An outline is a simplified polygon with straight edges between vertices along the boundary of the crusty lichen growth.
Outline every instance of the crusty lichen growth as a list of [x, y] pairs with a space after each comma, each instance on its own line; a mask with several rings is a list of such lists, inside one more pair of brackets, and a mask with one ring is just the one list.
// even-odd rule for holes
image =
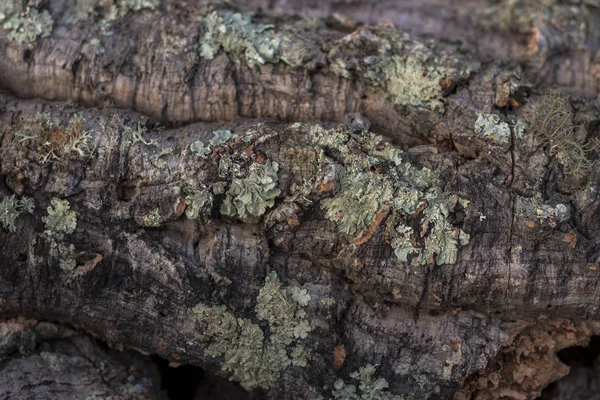
[[303, 307], [306, 307], [311, 299], [306, 290], [294, 286], [286, 288], [281, 287], [281, 283], [276, 274], [273, 273], [265, 279], [265, 284], [258, 294], [256, 309], [258, 319], [266, 321], [269, 325], [269, 339], [265, 343], [263, 330], [249, 319], [236, 318], [225, 306], [207, 306], [203, 304], [197, 305], [193, 311], [203, 329], [198, 338], [204, 348], [206, 355], [217, 358], [223, 357], [221, 368], [225, 371], [231, 372], [231, 379], [239, 382], [247, 390], [259, 387], [268, 389], [274, 386], [284, 370], [291, 364], [305, 366], [309, 357], [307, 349], [299, 343], [312, 330]]
[[70, 234], [75, 231], [77, 223], [76, 212], [69, 209], [71, 208], [68, 200], [64, 200], [57, 198], [52, 198], [50, 206], [47, 209], [47, 216], [41, 218], [45, 224], [46, 232], [49, 236], [66, 234]]
[[143, 222], [145, 226], [150, 227], [159, 227], [161, 224], [163, 219], [158, 208], [155, 208], [143, 217]]
[[555, 155], [558, 161], [563, 165], [565, 173], [574, 177], [581, 177], [587, 174], [594, 165], [588, 156], [591, 152], [600, 148], [600, 142], [597, 138], [584, 142], [575, 138], [575, 130], [580, 127], [573, 125], [573, 116], [568, 97], [558, 92], [548, 92], [535, 107], [530, 123], [532, 133], [549, 147], [550, 154]]
[[[347, 384], [342, 380], [337, 380], [334, 384], [334, 389], [332, 390], [330, 399], [335, 400], [402, 400], [405, 398], [400, 395], [394, 395], [388, 391], [389, 385], [387, 381], [382, 378], [374, 379], [375, 372], [375, 366], [368, 364], [349, 375], [352, 379], [358, 380], [359, 384], [358, 388], [353, 384]], [[320, 397], [312, 400], [321, 400], [324, 398]]]
[[331, 71], [348, 79], [355, 75], [362, 76], [374, 86], [381, 86], [385, 88], [390, 99], [396, 104], [412, 106], [423, 106], [433, 110], [443, 111], [443, 101], [442, 82], [444, 77], [447, 83], [466, 79], [470, 73], [478, 68], [478, 64], [461, 55], [457, 55], [442, 48], [436, 48], [435, 44], [419, 42], [392, 26], [383, 24], [372, 27], [366, 27], [341, 39], [333, 46], [328, 55]]
[[24, 213], [32, 213], [35, 207], [34, 200], [28, 197], [23, 197], [19, 199], [14, 196], [6, 197], [0, 200], [0, 225], [3, 229], [7, 229], [11, 232], [15, 232], [17, 228], [15, 222], [20, 215]]
[[367, 71], [366, 75], [375, 86], [387, 86], [388, 95], [396, 104], [416, 106], [425, 105], [432, 109], [443, 109], [442, 89], [439, 80], [445, 76], [443, 70], [432, 68], [427, 68], [423, 63], [412, 57], [403, 58], [398, 56], [384, 57], [380, 59]]
[[281, 39], [273, 33], [273, 25], [251, 23], [251, 15], [227, 12], [220, 14], [215, 10], [207, 16], [200, 19], [205, 29], [205, 33], [200, 42], [199, 55], [203, 58], [211, 60], [222, 49], [232, 56], [233, 60], [238, 64], [243, 58], [250, 67], [273, 61], [276, 57], [279, 44]]
[[0, 0], [0, 23], [3, 23], [2, 28], [8, 31], [7, 39], [25, 43], [34, 42], [39, 37], [48, 37], [52, 33], [53, 25], [53, 21], [52, 17], [47, 10], [40, 11], [19, 0]]
[[213, 137], [206, 143], [202, 141], [196, 141], [190, 145], [190, 150], [198, 156], [202, 158], [206, 158], [212, 152], [214, 148], [226, 144], [229, 140], [237, 137], [237, 135], [233, 134], [228, 130], [215, 130], [213, 133]]
[[[413, 265], [438, 264], [451, 264], [456, 262], [458, 246], [467, 244], [470, 236], [450, 223], [450, 213], [458, 202], [458, 197], [447, 194], [438, 185], [437, 173], [427, 168], [417, 168], [405, 160], [402, 152], [371, 132], [351, 133], [342, 127], [336, 130], [328, 130], [316, 125], [294, 124], [291, 129], [304, 129], [303, 134], [322, 152], [332, 155], [333, 159], [326, 156], [322, 157], [321, 166], [336, 165], [341, 166], [340, 189], [336, 195], [320, 202], [327, 218], [336, 222], [342, 232], [355, 237], [361, 243], [367, 240], [377, 225], [386, 217], [386, 234], [398, 259], [405, 262], [410, 260]], [[461, 206], [468, 203], [461, 201]]]
[[273, 206], [275, 198], [282, 192], [277, 187], [278, 178], [277, 173], [279, 167], [277, 162], [267, 161], [265, 164], [253, 163], [250, 167], [248, 176], [244, 178], [233, 178], [225, 199], [220, 210], [223, 215], [242, 218], [255, 217], [263, 215], [267, 209]]
[[500, 117], [496, 114], [479, 114], [474, 127], [476, 133], [480, 134], [500, 143], [508, 143], [510, 138], [510, 126], [505, 122], [500, 122]]
[[190, 219], [196, 219], [203, 213], [207, 213], [212, 206], [213, 202], [213, 196], [209, 190], [205, 189], [196, 190], [187, 188], [189, 189], [184, 189], [186, 207], [185, 212], [186, 217]]
[[200, 58], [211, 60], [222, 50], [227, 53], [230, 59], [239, 67], [244, 61], [250, 68], [267, 63], [275, 63], [282, 62], [293, 67], [304, 66], [309, 69], [314, 69], [316, 65], [324, 63], [324, 57], [319, 46], [314, 45], [314, 40], [308, 40], [301, 33], [302, 29], [296, 29], [289, 26], [284, 26], [275, 33], [275, 25], [267, 24], [260, 24], [252, 22], [253, 14], [244, 13], [220, 12], [214, 11], [199, 19], [204, 29], [204, 34], [201, 38], [197, 51]]

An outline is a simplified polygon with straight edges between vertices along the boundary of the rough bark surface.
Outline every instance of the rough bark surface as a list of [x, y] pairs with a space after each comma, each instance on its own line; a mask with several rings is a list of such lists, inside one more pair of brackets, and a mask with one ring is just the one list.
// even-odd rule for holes
[[[570, 372], [555, 354], [566, 347], [583, 346], [600, 331], [599, 265], [600, 208], [597, 148], [585, 153], [585, 174], [571, 174], [569, 160], [559, 156], [561, 149], [536, 132], [536, 118], [548, 91], [560, 88], [568, 92], [568, 116], [574, 143], [592, 143], [599, 136], [600, 119], [600, 13], [597, 2], [550, 2], [543, 8], [525, 1], [484, 2], [337, 0], [310, 2], [249, 0], [231, 5], [161, 0], [156, 8], [131, 11], [109, 23], [103, 7], [84, 8], [83, 1], [53, 1], [31, 3], [54, 17], [53, 33], [28, 44], [10, 40], [7, 29], [0, 31], [0, 199], [33, 198], [35, 210], [17, 217], [14, 230], [0, 229], [0, 296], [2, 373], [16, 378], [0, 384], [0, 393], [19, 393], [20, 398], [67, 398], [115, 395], [163, 399], [150, 366], [141, 373], [148, 385], [116, 384], [122, 371], [107, 380], [94, 361], [115, 358], [86, 337], [52, 323], [67, 323], [119, 349], [158, 355], [178, 364], [193, 364], [229, 379], [232, 370], [222, 371], [223, 355], [210, 355], [205, 338], [218, 342], [196, 306], [225, 306], [241, 329], [255, 323], [267, 343], [277, 330], [257, 313], [258, 296], [273, 271], [284, 287], [310, 297], [303, 309], [311, 330], [296, 337], [311, 355], [305, 365], [285, 365], [274, 384], [249, 390], [248, 398], [289, 399], [330, 398], [338, 380], [359, 386], [350, 374], [371, 363], [390, 387], [383, 391], [411, 399], [535, 399], [547, 385]], [[385, 204], [358, 232], [343, 231], [344, 212], [328, 215], [327, 202], [343, 193], [352, 163], [369, 163], [365, 175], [394, 179], [393, 159], [372, 158], [391, 147], [382, 139], [372, 139], [366, 130], [383, 136], [401, 150], [402, 167], [435, 171], [435, 187], [443, 196], [457, 254], [456, 262], [441, 262], [444, 249], [434, 251], [420, 264], [393, 251], [398, 216], [419, 234], [411, 237], [413, 248], [424, 252], [438, 224], [422, 225], [432, 200], [405, 214]], [[277, 58], [256, 64], [232, 50], [220, 48], [211, 60], [198, 50], [208, 28], [198, 18], [259, 9], [251, 23], [271, 24], [281, 43]], [[255, 171], [275, 165], [277, 190], [262, 211], [243, 215], [226, 211], [236, 186]], [[395, 81], [413, 58], [422, 63], [418, 79], [435, 76], [436, 97], [404, 101], [409, 89]], [[76, 227], [52, 231], [48, 219], [60, 198], [76, 213]], [[39, 337], [59, 339], [44, 352], [13, 350]], [[46, 369], [47, 355], [55, 351], [65, 366]], [[486, 114], [498, 117], [489, 129], [476, 127]], [[400, 61], [384, 79], [387, 58]], [[471, 238], [458, 246], [460, 230]], [[234, 136], [216, 140], [222, 130]]]

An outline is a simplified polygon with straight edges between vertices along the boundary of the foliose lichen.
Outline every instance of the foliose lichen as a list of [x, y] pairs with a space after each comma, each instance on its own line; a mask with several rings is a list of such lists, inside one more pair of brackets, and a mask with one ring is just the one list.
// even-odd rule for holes
[[259, 387], [266, 389], [273, 387], [285, 369], [292, 364], [304, 367], [309, 357], [307, 349], [299, 342], [312, 330], [304, 310], [311, 298], [306, 291], [295, 286], [284, 288], [276, 274], [272, 273], [265, 280], [265, 285], [261, 289], [257, 298], [256, 313], [259, 320], [267, 321], [269, 328], [269, 341], [264, 341], [264, 334], [260, 326], [249, 319], [236, 318], [225, 306], [208, 306], [200, 303], [192, 310], [203, 329], [198, 338], [204, 349], [206, 355], [216, 358], [222, 357], [221, 369], [231, 372], [231, 379], [239, 382], [247, 390]]
[[58, 244], [59, 263], [59, 267], [63, 270], [67, 271], [71, 271], [77, 267], [75, 248], [73, 244], [66, 245], [62, 244]]
[[312, 39], [305, 38], [301, 33], [301, 29], [288, 29], [284, 26], [275, 33], [275, 25], [252, 23], [253, 14], [243, 13], [221, 12], [214, 11], [199, 19], [205, 32], [198, 46], [198, 54], [201, 58], [212, 60], [220, 50], [225, 51], [233, 62], [238, 66], [244, 61], [250, 67], [270, 63], [282, 62], [293, 67], [303, 66], [309, 69], [324, 63], [324, 57], [319, 46], [315, 46]]
[[200, 157], [205, 158], [212, 152], [214, 148], [225, 144], [231, 139], [238, 137], [236, 134], [232, 134], [229, 130], [215, 130], [213, 133], [213, 137], [206, 143], [202, 141], [196, 141], [190, 145], [190, 150]]
[[[438, 174], [427, 168], [418, 168], [404, 160], [402, 152], [371, 132], [353, 133], [342, 127], [337, 130], [328, 130], [316, 125], [309, 125], [305, 133], [312, 143], [334, 157], [322, 156], [322, 165], [337, 164], [341, 166], [340, 189], [336, 196], [320, 201], [327, 218], [337, 223], [342, 232], [360, 238], [370, 235], [379, 219], [387, 218], [387, 233], [391, 240], [391, 245], [398, 259], [406, 263], [410, 257], [412, 265], [438, 264], [451, 264], [456, 262], [458, 246], [467, 244], [470, 236], [450, 223], [450, 213], [458, 202], [458, 196], [451, 196], [438, 187]], [[302, 124], [295, 124], [292, 128], [300, 128]], [[463, 200], [461, 206], [468, 204]]]
[[221, 214], [234, 217], [245, 218], [253, 216], [258, 217], [265, 213], [266, 210], [274, 205], [274, 201], [281, 191], [276, 187], [278, 179], [277, 172], [279, 167], [277, 162], [268, 161], [264, 164], [254, 163], [250, 166], [248, 176], [244, 178], [233, 178], [232, 182], [220, 210]]
[[[496, 114], [479, 114], [474, 126], [475, 133], [482, 135], [491, 139], [496, 142], [505, 144], [509, 142], [511, 134], [511, 126], [505, 122], [500, 122], [500, 116]], [[526, 128], [526, 124], [522, 120], [518, 120], [513, 126], [513, 131], [516, 139], [521, 139]]]
[[[363, 28], [339, 40], [329, 51], [328, 57], [331, 70], [342, 77], [349, 78], [355, 75], [362, 76], [373, 85], [385, 88], [390, 99], [398, 105], [423, 106], [433, 110], [443, 111], [443, 98], [442, 83], [445, 79], [447, 83], [466, 79], [470, 73], [478, 68], [478, 64], [463, 56], [442, 48], [437, 49], [433, 43], [425, 43], [415, 40], [391, 25], [381, 24], [376, 26]], [[365, 55], [365, 48], [370, 52]]]
[[186, 207], [185, 210], [185, 214], [188, 219], [197, 219], [202, 212], [208, 212], [212, 206], [213, 202], [213, 197], [210, 191], [206, 189], [195, 190], [193, 189], [184, 189]]
[[211, 60], [222, 49], [232, 56], [233, 60], [238, 63], [244, 58], [250, 67], [272, 61], [276, 58], [278, 47], [281, 39], [273, 33], [274, 26], [265, 24], [255, 24], [251, 22], [251, 15], [227, 12], [219, 14], [216, 10], [200, 20], [205, 29], [205, 33], [200, 42], [198, 50], [200, 57]]
[[158, 208], [155, 208], [143, 217], [143, 222], [145, 226], [150, 227], [158, 227], [161, 225], [162, 221], [162, 217]]
[[48, 37], [52, 33], [53, 25], [53, 18], [47, 10], [43, 10], [40, 12], [35, 8], [25, 5], [20, 1], [12, 0], [0, 0], [0, 23], [3, 23], [2, 27], [8, 31], [7, 39], [25, 43], [34, 42], [39, 37]]
[[378, 57], [367, 71], [366, 76], [374, 86], [383, 86], [387, 87], [388, 96], [397, 104], [416, 106], [425, 105], [432, 109], [443, 109], [442, 89], [440, 83], [440, 79], [446, 75], [442, 69], [432, 68], [428, 68], [420, 61], [412, 57], [403, 58], [398, 56], [393, 56], [389, 57]]
[[76, 212], [70, 210], [70, 205], [67, 199], [63, 200], [57, 198], [52, 198], [50, 206], [47, 209], [47, 216], [41, 218], [45, 225], [47, 235], [52, 236], [66, 234], [70, 234], [75, 231], [77, 223]]
[[[341, 379], [336, 381], [332, 390], [330, 399], [337, 400], [402, 400], [405, 398], [400, 395], [394, 395], [388, 391], [389, 385], [387, 381], [383, 378], [373, 379], [376, 371], [374, 365], [368, 364], [349, 375], [352, 379], [358, 380], [359, 384], [358, 388], [353, 384], [347, 384]], [[319, 398], [311, 400], [323, 400], [323, 396]]]
[[23, 213], [33, 213], [35, 207], [34, 200], [28, 197], [23, 197], [19, 199], [14, 196], [4, 197], [0, 202], [0, 225], [3, 229], [7, 229], [11, 232], [15, 232], [17, 228], [15, 223], [18, 217]]

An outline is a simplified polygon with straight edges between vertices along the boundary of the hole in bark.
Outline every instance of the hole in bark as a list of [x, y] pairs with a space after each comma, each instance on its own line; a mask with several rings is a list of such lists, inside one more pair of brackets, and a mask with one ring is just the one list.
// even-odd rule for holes
[[122, 183], [118, 186], [117, 191], [117, 195], [119, 200], [122, 201], [129, 202], [133, 200], [137, 195], [138, 193], [138, 186], [130, 183]]
[[169, 361], [153, 354], [152, 358], [158, 366], [161, 374], [161, 390], [166, 391], [168, 398], [174, 400], [206, 400], [235, 399], [244, 400], [248, 399], [248, 393], [237, 384], [226, 379], [209, 373], [202, 368], [189, 365], [185, 365], [174, 367], [169, 367]]
[[596, 398], [600, 392], [600, 348], [600, 336], [592, 336], [588, 347], [578, 346], [563, 349], [557, 353], [557, 357], [565, 364], [571, 367], [570, 373], [562, 379], [552, 383], [544, 389], [538, 400], [584, 400]]

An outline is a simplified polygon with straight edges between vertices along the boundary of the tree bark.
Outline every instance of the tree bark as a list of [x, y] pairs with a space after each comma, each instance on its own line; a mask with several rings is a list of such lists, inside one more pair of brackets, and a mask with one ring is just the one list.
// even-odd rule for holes
[[[388, 385], [381, 396], [402, 395], [406, 399], [532, 399], [570, 370], [555, 357], [560, 349], [587, 344], [591, 336], [600, 334], [598, 284], [600, 209], [597, 149], [592, 146], [599, 133], [600, 37], [597, 2], [553, 2], [542, 12], [527, 2], [386, 2], [365, 0], [304, 2], [247, 0], [235, 6], [200, 2], [160, 1], [155, 9], [132, 10], [110, 20], [106, 3], [87, 9], [76, 1], [31, 2], [54, 17], [51, 35], [26, 44], [10, 39], [8, 29], [0, 29], [0, 200], [33, 198], [36, 210], [19, 214], [14, 229], [1, 228], [0, 311], [7, 327], [17, 318], [21, 325], [65, 323], [107, 342], [113, 348], [155, 354], [178, 364], [192, 364], [239, 382], [248, 390], [248, 398], [290, 399], [332, 397], [338, 379], [359, 386], [354, 372], [370, 364]], [[297, 311], [285, 322], [300, 330], [300, 318], [310, 324], [305, 336], [295, 331], [288, 337], [311, 354], [305, 366], [292, 364], [292, 344], [283, 348], [287, 355], [273, 383], [254, 384], [224, 366], [230, 354], [209, 348], [222, 339], [237, 352], [264, 358], [282, 323], [260, 315], [261, 299], [270, 278], [279, 280], [283, 288], [271, 294]], [[44, 370], [36, 356], [3, 360], [1, 369], [16, 378], [0, 384], [0, 394], [17, 391], [22, 398], [69, 398], [102, 394], [164, 398], [146, 387], [136, 394], [102, 380], [92, 367], [66, 374], [71, 381], [84, 373], [90, 384], [43, 397], [17, 378], [19, 369]], [[568, 139], [550, 142], [538, 128], [548, 92], [558, 89], [568, 93]], [[243, 41], [235, 45], [217, 41], [212, 58], [200, 49], [211, 31], [209, 17], [222, 18], [215, 26]], [[226, 336], [257, 326], [265, 347], [251, 350]], [[573, 161], [561, 146], [567, 141], [591, 147], [575, 167], [586, 164], [584, 173], [573, 174]], [[219, 305], [222, 321], [231, 315], [235, 332], [215, 333], [210, 317]], [[268, 53], [264, 40], [277, 38], [274, 56], [259, 63], [249, 50]], [[239, 12], [250, 21], [240, 29], [227, 24], [227, 12]], [[11, 354], [13, 330], [3, 329], [0, 354]], [[399, 250], [400, 226], [411, 232], [408, 256]], [[381, 195], [372, 199], [348, 182], [366, 176], [361, 184]], [[399, 207], [396, 199], [407, 193], [418, 197], [414, 207]], [[39, 375], [50, 387], [61, 384], [60, 375]], [[335, 199], [358, 207], [331, 212]], [[94, 345], [78, 350], [85, 359]], [[70, 211], [56, 211], [65, 199]], [[491, 126], [479, 123], [492, 114]], [[440, 220], [427, 216], [440, 209]], [[383, 194], [389, 184], [394, 195]]]

